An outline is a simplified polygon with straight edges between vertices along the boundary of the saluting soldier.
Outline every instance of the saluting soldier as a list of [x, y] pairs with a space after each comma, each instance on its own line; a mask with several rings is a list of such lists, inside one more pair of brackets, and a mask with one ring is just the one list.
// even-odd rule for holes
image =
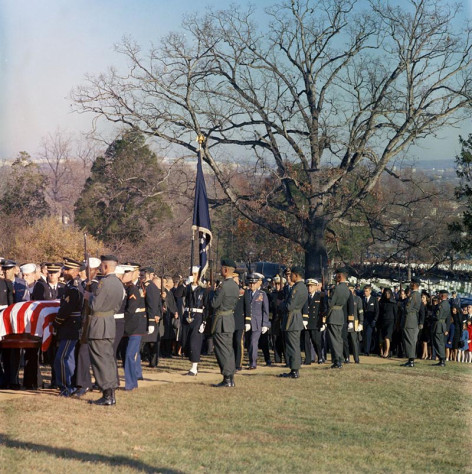
[[236, 268], [235, 262], [231, 259], [221, 259], [221, 274], [224, 280], [216, 290], [211, 301], [211, 305], [214, 310], [211, 331], [213, 337], [215, 353], [223, 378], [221, 383], [213, 385], [217, 387], [234, 387], [235, 360], [233, 346], [233, 335], [235, 327], [234, 314], [234, 310], [239, 297], [239, 287], [233, 279], [233, 275]]
[[192, 365], [190, 369], [185, 375], [190, 376], [196, 376], [198, 372], [198, 364], [200, 361], [203, 338], [203, 334], [205, 329], [207, 316], [207, 290], [200, 285], [199, 276], [200, 267], [194, 266], [192, 269], [191, 283], [185, 288], [184, 297], [184, 307], [183, 320], [185, 339], [183, 342], [184, 346], [184, 352], [187, 354]]
[[61, 391], [60, 396], [70, 397], [72, 391], [72, 383], [71, 379], [75, 369], [75, 361], [74, 352], [75, 346], [79, 338], [79, 334], [81, 327], [81, 320], [83, 300], [83, 295], [80, 289], [80, 284], [79, 274], [81, 263], [69, 258], [64, 258], [63, 276], [67, 283], [66, 283], [60, 303], [59, 310], [52, 325], [56, 331], [56, 338], [59, 344], [55, 357], [54, 363], [55, 373], [55, 381]]
[[342, 368], [343, 352], [343, 341], [342, 332], [343, 326], [346, 322], [348, 301], [351, 294], [347, 285], [347, 270], [343, 268], [337, 270], [335, 275], [336, 283], [329, 305], [329, 313], [327, 319], [328, 331], [330, 338], [332, 349], [332, 362], [331, 369]]
[[[348, 323], [347, 327], [348, 335], [348, 342], [352, 351], [355, 363], [359, 364], [359, 335], [362, 330], [364, 318], [363, 311], [363, 301], [355, 292], [355, 285], [349, 282], [348, 286], [351, 292], [351, 295], [348, 301]], [[349, 351], [348, 356], [349, 358]]]
[[415, 277], [411, 279], [410, 288], [411, 290], [405, 308], [405, 313], [402, 325], [405, 350], [408, 361], [401, 365], [407, 367], [414, 367], [414, 361], [416, 357], [416, 347], [418, 334], [420, 327], [419, 315], [422, 302], [421, 301], [421, 296], [418, 290], [419, 290], [420, 280]]
[[102, 397], [93, 403], [99, 405], [112, 405], [116, 403], [114, 391], [117, 385], [116, 374], [116, 363], [113, 350], [113, 346], [116, 330], [114, 315], [120, 309], [124, 294], [123, 285], [114, 272], [119, 260], [113, 255], [103, 255], [101, 259], [101, 269], [104, 276], [100, 281], [95, 293], [85, 292], [84, 297], [88, 299], [91, 312], [88, 330], [88, 342], [92, 367], [97, 382], [102, 392]]
[[433, 346], [440, 362], [432, 365], [444, 367], [446, 358], [445, 353], [445, 336], [448, 332], [447, 324], [451, 315], [451, 307], [448, 298], [448, 290], [442, 290], [439, 292], [440, 298], [439, 308], [433, 313], [433, 326], [432, 330], [433, 338]]
[[306, 312], [308, 315], [308, 321], [307, 328], [304, 332], [305, 338], [305, 358], [304, 365], [310, 365], [312, 361], [311, 344], [312, 342], [317, 358], [318, 364], [321, 364], [325, 362], [322, 349], [323, 349], [322, 340], [322, 329], [325, 330], [325, 326], [323, 322], [323, 318], [326, 312], [325, 307], [324, 300], [321, 296], [321, 284], [316, 278], [310, 278], [306, 280], [308, 292], [307, 307]]
[[284, 317], [282, 323], [282, 328], [285, 333], [286, 351], [286, 358], [288, 366], [292, 370], [288, 373], [279, 374], [279, 377], [292, 378], [299, 378], [299, 371], [301, 363], [300, 337], [302, 330], [307, 328], [308, 324], [308, 314], [303, 314], [303, 310], [305, 306], [308, 296], [308, 291], [304, 281], [304, 268], [296, 266], [291, 269], [290, 278], [293, 284], [286, 302]]
[[248, 276], [248, 280], [249, 288], [245, 291], [244, 298], [245, 331], [248, 338], [248, 352], [249, 364], [248, 369], [252, 370], [257, 368], [257, 358], [259, 341], [261, 334], [265, 334], [268, 330], [270, 326], [269, 319], [269, 303], [266, 293], [260, 289], [262, 282], [261, 275], [253, 273]]

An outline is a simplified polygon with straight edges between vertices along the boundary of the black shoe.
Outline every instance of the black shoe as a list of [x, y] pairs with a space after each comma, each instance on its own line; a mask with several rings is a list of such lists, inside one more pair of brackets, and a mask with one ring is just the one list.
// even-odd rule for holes
[[76, 390], [76, 391], [72, 393], [72, 396], [75, 397], [79, 398], [86, 394], [87, 393], [91, 391], [90, 388], [86, 387], [82, 387]]
[[197, 373], [190, 371], [189, 371], [185, 374], [182, 375], [186, 376], [197, 376]]
[[265, 364], [267, 367], [271, 367], [272, 366], [272, 362], [270, 360], [265, 362], [267, 363]]
[[432, 365], [435, 366], [445, 367], [445, 362], [444, 360], [441, 360], [437, 363]]
[[355, 364], [359, 364], [360, 362], [358, 358], [356, 361], [355, 359]]
[[102, 406], [108, 406], [115, 405], [116, 401], [114, 395], [114, 391], [111, 389], [107, 389], [103, 391], [103, 396], [99, 399], [95, 401], [91, 401], [92, 404]]
[[236, 370], [236, 372], [238, 372], [242, 370], [242, 367], [238, 367], [234, 370]]
[[277, 377], [282, 378], [287, 378], [291, 376], [291, 372], [289, 373], [284, 373], [277, 375]]
[[231, 378], [226, 376], [225, 376], [222, 382], [221, 382], [217, 384], [213, 384], [213, 387], [232, 387], [234, 386], [231, 381]]
[[414, 367], [414, 362], [413, 360], [409, 360], [409, 361], [401, 365], [403, 367]]
[[345, 364], [349, 364], [350, 362], [349, 358], [345, 358], [344, 361]]
[[333, 369], [340, 369], [342, 368], [342, 364], [338, 363], [333, 363], [330, 368]]
[[231, 375], [230, 378], [231, 387], [235, 387], [234, 379], [234, 375]]
[[288, 378], [291, 378], [295, 379], [299, 378], [299, 371], [297, 370], [293, 370], [288, 374]]
[[92, 385], [92, 389], [91, 389], [92, 391], [97, 390], [95, 391], [100, 391], [100, 388], [97, 383], [95, 383]]
[[318, 359], [318, 364], [324, 364], [325, 362], [325, 360], [324, 359], [320, 359], [319, 361]]
[[248, 365], [247, 370], [254, 370], [258, 367], [254, 366], [249, 366]]
[[311, 365], [311, 362], [306, 360], [305, 360], [303, 364], [304, 365]]

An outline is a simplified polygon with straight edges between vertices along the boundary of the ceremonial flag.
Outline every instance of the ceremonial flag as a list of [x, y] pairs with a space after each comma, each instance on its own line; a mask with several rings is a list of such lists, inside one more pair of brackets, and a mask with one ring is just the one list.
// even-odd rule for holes
[[16, 303], [9, 306], [0, 313], [0, 338], [9, 334], [15, 334], [28, 333], [42, 338], [42, 351], [46, 351], [49, 346], [52, 339], [52, 324], [59, 309], [60, 303], [57, 299], [49, 301], [29, 301]]
[[208, 266], [208, 251], [211, 244], [212, 237], [209, 210], [207, 192], [202, 167], [202, 153], [199, 149], [198, 158], [196, 180], [194, 205], [193, 222], [192, 228], [194, 232], [198, 230], [199, 242], [199, 255], [200, 277], [203, 276]]

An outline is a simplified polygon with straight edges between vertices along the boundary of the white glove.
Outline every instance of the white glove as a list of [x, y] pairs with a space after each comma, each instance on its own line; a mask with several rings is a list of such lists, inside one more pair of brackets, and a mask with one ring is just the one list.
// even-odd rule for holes
[[264, 334], [268, 331], [268, 327], [262, 327], [262, 334]]
[[352, 330], [354, 327], [353, 323], [351, 322], [349, 323], [348, 324], [348, 330]]
[[364, 325], [360, 324], [358, 326], [357, 332], [361, 332], [363, 330], [363, 326]]
[[202, 323], [199, 328], [199, 333], [203, 333], [205, 328], [205, 323]]
[[327, 326], [325, 325], [327, 324], [323, 324], [321, 328], [320, 327], [320, 332], [321, 332], [325, 331]]
[[303, 325], [305, 330], [307, 329], [308, 325], [308, 321], [303, 321]]
[[249, 324], [245, 324], [245, 331], [248, 332], [251, 330], [251, 325]]

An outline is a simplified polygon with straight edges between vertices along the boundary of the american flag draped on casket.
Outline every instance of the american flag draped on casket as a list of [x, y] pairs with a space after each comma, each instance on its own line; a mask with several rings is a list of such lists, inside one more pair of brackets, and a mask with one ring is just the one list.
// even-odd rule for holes
[[27, 333], [42, 338], [42, 351], [46, 351], [50, 344], [52, 337], [52, 324], [59, 309], [60, 304], [59, 300], [53, 300], [51, 301], [29, 301], [16, 303], [5, 308], [0, 314], [0, 338], [10, 334], [18, 333], [20, 334]]

